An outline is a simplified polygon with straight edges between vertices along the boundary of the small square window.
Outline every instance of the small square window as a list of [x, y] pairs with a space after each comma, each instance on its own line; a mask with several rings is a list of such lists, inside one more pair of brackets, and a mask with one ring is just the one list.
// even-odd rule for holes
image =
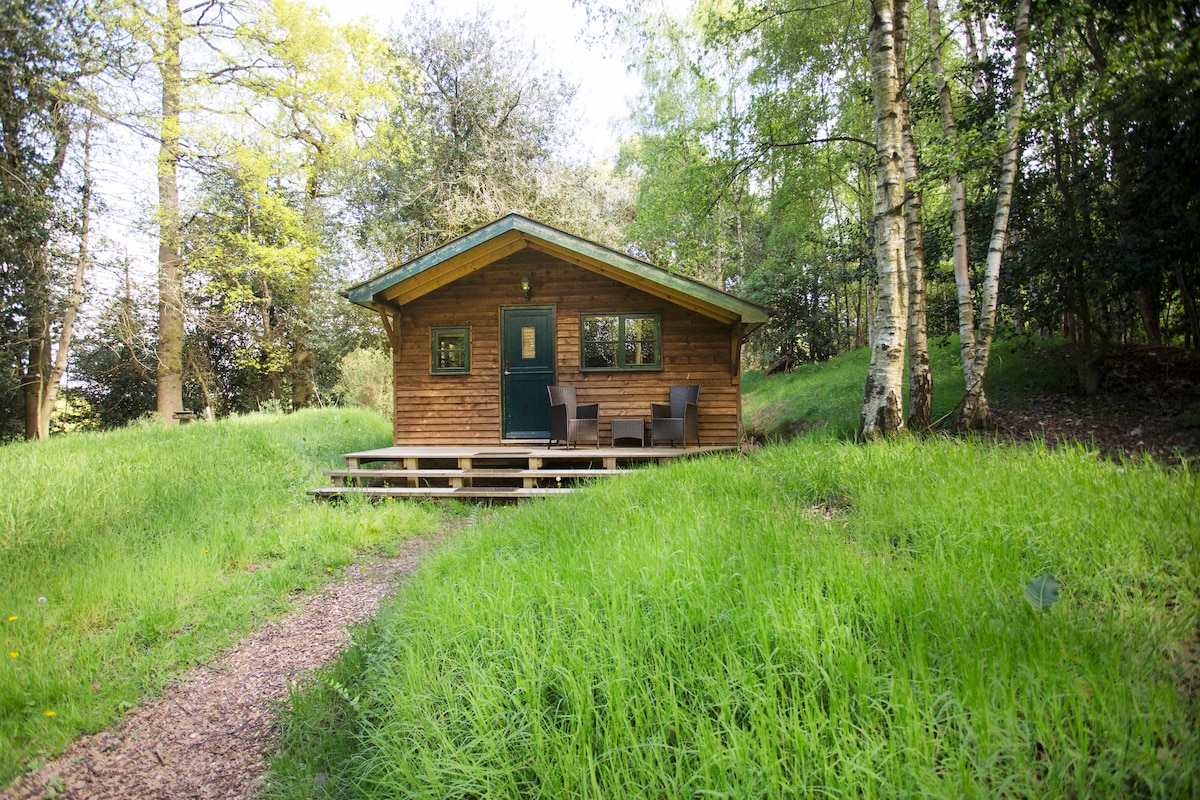
[[466, 326], [460, 327], [440, 327], [431, 329], [431, 375], [441, 375], [468, 374], [470, 370], [470, 329]]

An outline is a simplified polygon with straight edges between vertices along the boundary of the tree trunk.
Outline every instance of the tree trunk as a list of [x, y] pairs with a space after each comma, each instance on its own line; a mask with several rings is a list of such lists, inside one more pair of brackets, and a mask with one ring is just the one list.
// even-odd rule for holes
[[905, 4], [908, 0], [868, 0], [868, 33], [874, 101], [876, 142], [875, 244], [877, 296], [875, 332], [859, 428], [859, 438], [874, 438], [903, 429], [902, 401], [907, 310], [907, 283], [905, 271], [904, 176], [902, 124], [899, 98], [901, 86], [896, 67], [896, 6]]
[[30, 440], [44, 438], [39, 434], [43, 426], [40, 414], [45, 387], [45, 378], [49, 370], [49, 326], [48, 311], [43, 307], [35, 317], [29, 320], [29, 351], [27, 367], [23, 383], [24, 403], [25, 439]]
[[[960, 354], [967, 393], [980, 382], [974, 371], [976, 350], [974, 310], [969, 270], [965, 186], [957, 166], [949, 181], [951, 201], [953, 269], [955, 279], [960, 339]], [[943, 34], [938, 0], [927, 0], [930, 35], [935, 45], [930, 63], [938, 91], [942, 130], [957, 155], [958, 133], [950, 87], [946, 79], [941, 58]]]
[[[928, 349], [925, 266], [922, 214], [923, 198], [919, 188], [919, 155], [913, 132], [911, 112], [906, 90], [899, 93], [901, 118], [905, 183], [905, 261], [907, 273], [908, 301], [907, 331], [909, 403], [908, 427], [918, 430], [926, 430], [932, 426], [932, 402], [933, 384]], [[896, 71], [902, 86], [906, 83], [906, 59], [909, 34], [908, 0], [897, 4]]]
[[73, 337], [73, 329], [82, 301], [83, 288], [90, 257], [90, 218], [91, 196], [90, 165], [90, 146], [91, 120], [89, 119], [84, 128], [80, 242], [72, 290], [67, 300], [53, 365], [45, 382], [45, 389], [42, 394], [38, 425], [38, 438], [45, 439], [49, 437], [49, 426], [55, 408], [61, 381], [66, 369], [70, 345]]
[[158, 157], [159, 223], [158, 285], [159, 291], [159, 332], [156, 389], [157, 413], [168, 425], [177, 423], [175, 413], [183, 410], [182, 399], [184, 324], [179, 228], [178, 164], [180, 153], [181, 71], [181, 47], [183, 28], [179, 0], [166, 0], [162, 43], [157, 58], [162, 84], [162, 113], [160, 125], [160, 148]]
[[1021, 0], [1018, 6], [1015, 28], [1015, 48], [1012, 92], [1006, 122], [1006, 142], [996, 194], [996, 206], [983, 283], [979, 332], [974, 359], [974, 384], [968, 387], [959, 424], [960, 428], [967, 429], [992, 427], [992, 419], [983, 386], [994, 336], [998, 301], [1000, 271], [1008, 239], [1008, 224], [1020, 156], [1020, 131], [1024, 107], [1024, 92], [1027, 75], [1027, 56], [1029, 45], [1029, 23], [1031, 0]]
[[1198, 314], [1195, 299], [1189, 286], [1183, 268], [1177, 267], [1175, 271], [1175, 275], [1180, 294], [1188, 335], [1193, 347], [1200, 345], [1200, 314]]

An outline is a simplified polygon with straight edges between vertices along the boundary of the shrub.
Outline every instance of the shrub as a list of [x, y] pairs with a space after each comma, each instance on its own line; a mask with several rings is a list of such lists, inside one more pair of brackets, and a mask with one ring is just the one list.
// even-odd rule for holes
[[373, 409], [391, 419], [393, 412], [392, 367], [388, 353], [379, 349], [359, 348], [346, 355], [340, 362], [340, 378], [333, 390], [346, 402]]

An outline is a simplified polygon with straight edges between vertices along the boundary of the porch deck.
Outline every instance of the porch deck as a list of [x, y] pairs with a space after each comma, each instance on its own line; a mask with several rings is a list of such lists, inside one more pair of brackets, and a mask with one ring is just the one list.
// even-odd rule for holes
[[543, 444], [481, 446], [397, 446], [344, 454], [347, 468], [324, 472], [333, 485], [309, 490], [309, 494], [322, 498], [359, 494], [377, 497], [407, 497], [426, 498], [447, 497], [507, 500], [567, 493], [582, 482], [606, 476], [622, 474], [647, 464], [664, 464], [677, 458], [737, 451], [734, 447], [671, 448], [667, 447], [584, 447], [572, 449], [548, 448]]

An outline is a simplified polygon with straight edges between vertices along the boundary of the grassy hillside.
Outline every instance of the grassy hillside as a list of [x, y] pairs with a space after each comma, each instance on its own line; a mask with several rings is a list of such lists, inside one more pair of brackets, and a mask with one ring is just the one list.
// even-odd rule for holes
[[[840, 438], [853, 437], [858, 425], [870, 352], [867, 348], [847, 353], [823, 364], [803, 365], [791, 373], [765, 377], [759, 373], [747, 374], [743, 384], [745, 425], [749, 436], [759, 441], [784, 439], [808, 431], [824, 431]], [[1008, 340], [995, 343], [985, 385], [986, 392], [992, 401], [1002, 403], [1017, 401], [1024, 393], [1065, 390], [1072, 385], [1073, 377], [1062, 353], [1052, 349], [1037, 350], [1023, 340]], [[934, 418], [940, 418], [954, 411], [963, 394], [963, 381], [957, 337], [931, 342], [930, 357], [934, 383]]]
[[100, 434], [84, 434], [0, 447], [0, 625], [4, 625], [4, 656], [0, 661], [0, 786], [31, 759], [58, 750], [80, 733], [98, 730], [145, 693], [154, 693], [177, 672], [205, 659], [287, 608], [290, 592], [325, 581], [359, 549], [432, 527], [432, 513], [420, 506], [394, 504], [333, 509], [305, 498], [304, 489], [323, 482], [319, 472], [339, 464], [339, 453], [388, 443], [389, 423], [371, 412], [331, 409], [284, 416], [256, 415], [177, 428], [141, 427]]
[[[951, 440], [854, 445], [811, 436], [745, 456], [697, 460], [598, 483], [582, 494], [523, 506], [480, 525], [421, 570], [340, 662], [294, 698], [269, 794], [274, 797], [897, 797], [1199, 796], [1200, 742], [1195, 731], [1197, 599], [1200, 595], [1200, 488], [1196, 474], [1103, 462], [1083, 449], [1000, 448]], [[1062, 584], [1058, 603], [1038, 613], [1024, 597], [1026, 585], [1049, 572]]]

